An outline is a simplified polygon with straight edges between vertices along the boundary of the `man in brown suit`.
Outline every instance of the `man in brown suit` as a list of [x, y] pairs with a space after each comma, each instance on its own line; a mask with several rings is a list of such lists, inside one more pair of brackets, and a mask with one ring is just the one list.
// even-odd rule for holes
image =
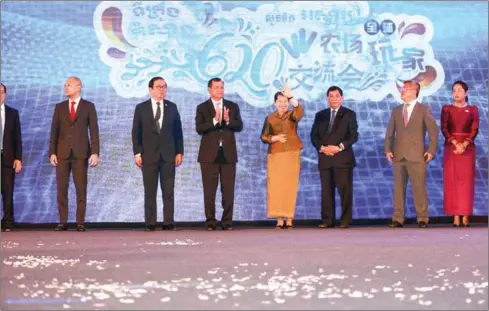
[[[52, 121], [49, 152], [51, 164], [56, 167], [57, 189], [57, 197], [60, 222], [54, 231], [67, 231], [68, 207], [68, 185], [70, 172], [72, 171], [76, 190], [77, 204], [76, 220], [77, 224], [76, 231], [85, 231], [84, 223], [86, 207], [87, 185], [87, 171], [88, 165], [93, 167], [97, 165], [99, 160], [99, 130], [96, 110], [94, 104], [81, 98], [80, 95], [82, 84], [80, 79], [76, 77], [69, 77], [64, 86], [65, 94], [69, 99], [56, 104]], [[91, 135], [89, 140], [88, 129]]]
[[236, 164], [238, 160], [238, 156], [235, 137], [235, 132], [240, 132], [243, 127], [243, 123], [240, 114], [239, 106], [235, 103], [228, 100], [224, 99], [224, 81], [219, 78], [214, 78], [208, 81], [208, 90], [210, 97], [208, 100], [198, 105], [195, 120], [197, 133], [202, 136], [198, 156], [198, 161], [201, 167], [202, 178], [204, 194], [204, 201], [207, 230], [211, 231], [216, 229], [217, 222], [215, 216], [215, 200], [217, 188], [220, 179], [221, 187], [223, 212], [221, 220], [221, 225], [223, 230], [233, 230], [232, 226], [232, 222], [234, 203], [234, 194], [236, 171]]
[[[385, 137], [384, 145], [386, 156], [389, 162], [393, 163], [394, 181], [395, 185], [394, 194], [394, 210], [392, 218], [392, 222], [389, 226], [394, 228], [402, 227], [405, 216], [405, 198], [408, 177], [412, 187], [413, 196], [417, 217], [418, 226], [426, 229], [428, 222], [428, 206], [426, 188], [426, 165], [433, 157], [436, 151], [438, 138], [438, 128], [429, 107], [417, 102], [420, 89], [419, 83], [412, 81], [406, 81], [401, 91], [401, 98], [404, 103], [393, 109]], [[426, 152], [424, 140], [427, 130], [429, 138], [429, 144]]]

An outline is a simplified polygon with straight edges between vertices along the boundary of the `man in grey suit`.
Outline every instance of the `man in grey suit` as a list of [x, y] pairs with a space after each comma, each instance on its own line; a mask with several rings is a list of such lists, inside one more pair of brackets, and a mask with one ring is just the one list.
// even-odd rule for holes
[[[417, 217], [418, 226], [426, 229], [428, 222], [428, 206], [426, 188], [426, 165], [433, 157], [436, 151], [438, 138], [438, 127], [428, 106], [422, 104], [416, 101], [420, 90], [419, 83], [412, 81], [406, 81], [401, 91], [401, 99], [405, 103], [394, 108], [391, 115], [384, 141], [385, 154], [389, 162], [393, 163], [394, 181], [395, 186], [394, 193], [394, 210], [390, 227], [397, 228], [402, 227], [405, 215], [405, 202], [407, 179], [411, 181], [413, 196]], [[429, 138], [429, 144], [426, 151], [424, 141], [427, 130]]]

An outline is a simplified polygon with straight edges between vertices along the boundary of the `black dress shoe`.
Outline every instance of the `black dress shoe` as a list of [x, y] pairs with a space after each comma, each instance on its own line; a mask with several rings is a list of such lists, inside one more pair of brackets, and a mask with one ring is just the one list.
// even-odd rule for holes
[[461, 225], [459, 224], [453, 224], [453, 227], [461, 227]]
[[403, 226], [403, 224], [397, 221], [393, 221], [390, 225], [389, 223], [389, 227], [392, 228], [402, 228]]
[[170, 224], [171, 225], [163, 225], [162, 228], [163, 231], [175, 231], [175, 229], [174, 225]]
[[333, 224], [321, 224], [317, 227], [322, 228], [333, 228], [336, 226]]
[[349, 224], [342, 224], [341, 223], [340, 228], [345, 229], [349, 228]]
[[418, 223], [418, 227], [421, 228], [427, 228], [428, 226], [427, 222], [421, 221], [419, 222]]
[[56, 228], [55, 227], [54, 231], [67, 231], [68, 228], [67, 227], [65, 224], [60, 224], [62, 223], [58, 224]]
[[76, 231], [81, 232], [87, 231], [86, 230], [85, 228], [84, 225], [77, 225]]
[[12, 231], [12, 227], [4, 227], [3, 229], [2, 227], [2, 232], [11, 232]]
[[153, 225], [147, 225], [145, 229], [146, 232], [155, 231], [155, 226]]
[[207, 231], [214, 231], [216, 230], [216, 226], [214, 225], [207, 225], [206, 228]]

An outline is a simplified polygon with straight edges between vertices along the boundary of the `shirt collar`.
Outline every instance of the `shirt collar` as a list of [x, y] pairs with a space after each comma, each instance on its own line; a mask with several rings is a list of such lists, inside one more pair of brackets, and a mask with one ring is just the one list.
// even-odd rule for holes
[[160, 104], [163, 104], [164, 100], [163, 98], [161, 101], [158, 101], [151, 97], [151, 101], [152, 105], [157, 106], [157, 102], [160, 102]]
[[341, 104], [338, 108], [334, 109], [330, 107], [331, 111], [336, 111], [337, 112], [341, 109], [342, 105]]
[[5, 104], [0, 104], [0, 108], [3, 112], [5, 109]]
[[414, 106], [417, 102], [417, 100], [415, 99], [409, 102], [405, 103], [406, 104], [410, 105], [410, 107], [414, 107]]
[[68, 99], [68, 100], [71, 105], [71, 101], [72, 103], [74, 101], [76, 106], [77, 105], [78, 105], [81, 99], [81, 97], [79, 97], [74, 100]]
[[214, 106], [217, 106], [215, 105], [220, 104], [222, 107], [223, 99], [221, 99], [217, 101], [215, 101], [215, 100], [211, 98], [211, 100]]

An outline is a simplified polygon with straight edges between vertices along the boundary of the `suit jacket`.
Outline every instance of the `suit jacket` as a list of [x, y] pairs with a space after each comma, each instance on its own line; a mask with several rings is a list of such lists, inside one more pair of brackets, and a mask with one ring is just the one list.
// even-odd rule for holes
[[352, 146], [358, 139], [358, 127], [355, 112], [341, 105], [336, 114], [331, 133], [327, 133], [330, 121], [331, 107], [317, 112], [315, 118], [310, 135], [312, 143], [318, 152], [322, 146], [343, 144], [344, 149], [333, 156], [329, 156], [319, 153], [319, 157], [318, 166], [319, 170], [328, 169], [334, 167], [352, 167], [356, 166], [355, 158]]
[[160, 156], [166, 162], [174, 163], [176, 154], [184, 154], [184, 146], [182, 125], [179, 113], [176, 104], [168, 100], [163, 100], [163, 119], [160, 132], [158, 132], [157, 125], [154, 119], [154, 115], [152, 107], [151, 99], [137, 105], [135, 111], [133, 120], [132, 137], [133, 149], [134, 155], [141, 154], [143, 159], [143, 163], [156, 163], [160, 160]]
[[5, 111], [5, 115], [3, 135], [3, 158], [4, 164], [9, 166], [13, 165], [14, 160], [18, 160], [22, 161], [22, 141], [20, 121], [19, 114], [17, 110], [6, 105], [4, 105]]
[[88, 158], [92, 154], [99, 154], [99, 130], [96, 110], [94, 104], [82, 98], [79, 102], [76, 112], [74, 122], [71, 121], [70, 114], [69, 99], [56, 104], [52, 121], [50, 138], [49, 157], [53, 154], [57, 155], [58, 159], [66, 159], [70, 156], [70, 152], [73, 151], [73, 156], [78, 159]]
[[427, 152], [433, 155], [436, 153], [438, 138], [438, 127], [429, 107], [418, 102], [414, 107], [407, 126], [404, 125], [403, 116], [403, 104], [394, 108], [391, 114], [384, 142], [385, 153], [393, 152], [393, 161], [399, 161], [403, 159], [413, 162], [425, 162], [424, 156], [425, 150], [425, 135], [428, 131], [429, 141]]
[[213, 163], [217, 157], [220, 141], [222, 141], [222, 145], [225, 158], [228, 163], [237, 163], [238, 159], [237, 154], [235, 137], [234, 133], [242, 130], [243, 126], [238, 105], [230, 101], [223, 99], [223, 106], [229, 110], [229, 124], [223, 121], [214, 125], [213, 120], [215, 113], [215, 109], [211, 99], [210, 99], [197, 106], [197, 108], [195, 120], [197, 133], [202, 136], [198, 157], [198, 162], [209, 163]]

